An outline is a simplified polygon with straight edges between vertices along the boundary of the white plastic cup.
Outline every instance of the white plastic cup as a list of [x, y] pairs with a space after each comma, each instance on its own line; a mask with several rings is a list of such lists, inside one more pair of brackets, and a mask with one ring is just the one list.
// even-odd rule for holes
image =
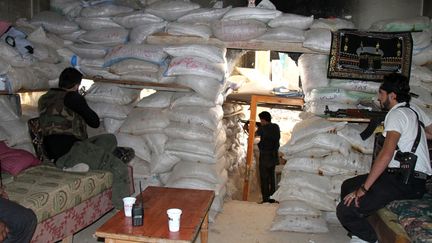
[[135, 204], [136, 198], [132, 197], [125, 197], [124, 199], [123, 197], [124, 207], [124, 212], [126, 217], [131, 217], [132, 215], [132, 209], [134, 202]]
[[172, 208], [167, 210], [168, 217], [168, 221], [169, 231], [172, 232], [178, 232], [180, 228], [180, 219], [182, 212], [182, 210], [177, 208]]

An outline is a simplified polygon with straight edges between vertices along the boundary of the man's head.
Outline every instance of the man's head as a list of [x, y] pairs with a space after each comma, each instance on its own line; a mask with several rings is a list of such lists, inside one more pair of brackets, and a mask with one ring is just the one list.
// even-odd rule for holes
[[411, 98], [410, 93], [409, 95], [410, 90], [408, 78], [400, 74], [392, 73], [384, 76], [384, 80], [379, 89], [378, 98], [383, 109], [388, 110], [398, 103], [405, 102], [409, 102]]
[[258, 114], [260, 115], [258, 115], [260, 119], [262, 124], [264, 125], [270, 123], [271, 123], [271, 118], [272, 118], [269, 112], [265, 111], [262, 112]]
[[81, 82], [83, 74], [76, 69], [71, 67], [67, 67], [69, 68], [64, 69], [60, 75], [59, 80], [59, 88], [66, 89], [70, 89], [77, 85], [79, 86]]

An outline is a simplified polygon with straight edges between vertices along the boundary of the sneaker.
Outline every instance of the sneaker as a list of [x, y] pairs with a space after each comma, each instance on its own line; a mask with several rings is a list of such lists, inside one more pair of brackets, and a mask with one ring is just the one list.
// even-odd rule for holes
[[85, 172], [89, 171], [89, 166], [87, 164], [83, 163], [79, 163], [73, 166], [74, 167], [67, 168], [63, 168], [63, 171], [70, 172]]
[[[356, 236], [353, 235], [351, 238], [350, 243], [370, 243], [367, 241], [365, 241]], [[379, 241], [374, 242], [376, 243]]]
[[135, 152], [133, 148], [127, 147], [115, 147], [117, 148], [113, 151], [113, 155], [121, 160], [126, 164], [130, 162], [135, 156]]

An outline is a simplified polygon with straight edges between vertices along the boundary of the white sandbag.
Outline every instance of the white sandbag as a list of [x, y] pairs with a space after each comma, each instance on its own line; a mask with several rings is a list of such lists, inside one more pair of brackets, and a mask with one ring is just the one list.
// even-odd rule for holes
[[324, 218], [320, 216], [314, 216], [286, 215], [284, 216], [276, 216], [274, 220], [270, 229], [272, 231], [287, 231], [307, 233], [326, 233], [329, 231], [326, 222]]
[[218, 80], [223, 80], [225, 76], [225, 68], [223, 64], [219, 64], [210, 62], [206, 59], [198, 57], [190, 56], [186, 56], [182, 57], [176, 57], [172, 59], [165, 74], [167, 76], [190, 75], [197, 75], [215, 79]]
[[30, 68], [26, 68], [14, 67], [16, 68], [10, 70], [7, 75], [10, 81], [15, 82], [17, 82], [12, 80], [19, 80], [20, 85], [21, 83], [21, 88], [29, 90], [40, 89], [48, 89], [49, 87], [48, 80], [43, 80], [38, 78], [35, 74], [34, 70]]
[[33, 17], [30, 22], [34, 25], [38, 26], [42, 26], [45, 30], [58, 34], [64, 34], [73, 32], [78, 30], [79, 28], [78, 24], [68, 20], [65, 16], [62, 16], [54, 12], [50, 11], [42, 11]]
[[[134, 186], [135, 188], [139, 188], [139, 182], [144, 182], [144, 183], [143, 187], [145, 188], [148, 184], [149, 186], [151, 179], [152, 181], [152, 175], [150, 171], [150, 163], [141, 159], [137, 157], [134, 157], [128, 164], [128, 166], [131, 166], [133, 170], [134, 180]], [[135, 194], [140, 192], [137, 190], [135, 190]]]
[[123, 133], [119, 133], [115, 134], [117, 140], [118, 146], [125, 147], [129, 147], [134, 149], [135, 153], [136, 156], [143, 160], [147, 161], [151, 161], [151, 156], [150, 149], [147, 147], [145, 142], [142, 136]]
[[329, 29], [319, 28], [314, 28], [316, 29], [311, 29], [306, 31], [305, 34], [305, 39], [303, 43], [303, 47], [316, 51], [321, 52], [329, 53], [331, 45], [332, 35], [330, 30]]
[[226, 49], [211, 45], [201, 44], [184, 44], [182, 45], [176, 45], [164, 47], [164, 51], [170, 55], [175, 57], [190, 56], [194, 56], [204, 58], [212, 62], [221, 63], [225, 62]]
[[355, 124], [350, 123], [342, 129], [338, 131], [337, 130], [337, 134], [347, 140], [355, 150], [359, 151], [365, 154], [371, 154], [373, 153], [374, 141], [374, 136], [371, 136], [365, 140], [364, 140], [360, 137], [360, 133], [364, 131], [367, 125]]
[[326, 194], [330, 189], [330, 177], [309, 173], [298, 171], [292, 171], [284, 170], [283, 172], [281, 181], [279, 182], [279, 186], [305, 187], [318, 192]]
[[26, 67], [32, 64], [33, 60], [30, 58], [23, 58], [18, 51], [14, 48], [5, 43], [6, 42], [1, 41], [0, 44], [0, 48], [1, 58], [8, 61], [9, 64], [14, 67]]
[[136, 72], [132, 72], [121, 75], [120, 76], [122, 80], [128, 80], [141, 82], [145, 82], [158, 83], [160, 78], [162, 74], [162, 72], [152, 72], [138, 71], [134, 71]]
[[79, 36], [80, 36], [86, 32], [85, 30], [80, 29], [69, 33], [59, 35], [59, 37], [60, 37], [65, 40], [74, 42], [78, 42], [79, 40], [78, 41]]
[[[214, 191], [217, 184], [211, 183], [200, 178], [180, 178], [174, 181], [169, 180], [165, 185], [166, 187], [179, 188], [189, 189], [204, 190], [210, 190]], [[217, 197], [215, 197], [212, 204], [212, 206], [214, 202]]]
[[80, 27], [81, 29], [88, 30], [96, 30], [102, 28], [122, 27], [122, 26], [116, 23], [109, 17], [88, 17], [90, 18], [84, 17], [79, 17], [74, 20]]
[[184, 23], [210, 23], [217, 20], [220, 20], [225, 14], [228, 11], [233, 7], [229, 6], [225, 8], [199, 8], [191, 11], [177, 19], [177, 22]]
[[222, 20], [227, 21], [232, 21], [248, 19], [252, 19], [260, 21], [266, 23], [282, 14], [282, 12], [274, 9], [257, 8], [241, 7], [237, 7], [230, 9], [222, 18]]
[[412, 56], [412, 60], [413, 64], [418, 65], [418, 66], [425, 65], [432, 62], [432, 45], [430, 45], [417, 54], [416, 54]]
[[205, 77], [196, 75], [182, 75], [176, 77], [175, 82], [176, 83], [190, 88], [206, 99], [215, 102], [218, 98], [222, 90], [222, 81], [212, 78]]
[[105, 67], [110, 66], [113, 64], [129, 58], [141, 60], [151, 62], [157, 64], [159, 64], [163, 62], [168, 55], [163, 51], [162, 47], [155, 45], [150, 45], [144, 44], [140, 45], [136, 44], [125, 44], [123, 45], [119, 45], [115, 47], [106, 55], [105, 60]]
[[135, 44], [140, 44], [144, 43], [147, 37], [155, 33], [156, 33], [160, 32], [164, 30], [167, 24], [166, 20], [161, 22], [150, 23], [142, 25], [138, 25], [132, 29], [130, 33], [129, 38], [130, 43]]
[[212, 31], [209, 25], [205, 24], [193, 23], [182, 23], [172, 22], [167, 25], [167, 29], [166, 32], [171, 35], [188, 36], [195, 36], [207, 39], [212, 35]]
[[[34, 155], [36, 154], [34, 148], [33, 144], [30, 142], [25, 142], [27, 143], [18, 144], [12, 147], [12, 148], [17, 149], [21, 149], [31, 153]], [[0, 137], [1, 139], [1, 134]]]
[[165, 21], [161, 18], [152, 14], [146, 13], [143, 11], [136, 11], [132, 12], [118, 15], [112, 18], [113, 21], [118, 24], [128, 29], [153, 23], [158, 23], [163, 22]]
[[336, 211], [336, 204], [335, 200], [331, 197], [326, 194], [328, 193], [323, 193], [304, 187], [300, 187], [288, 186], [280, 186], [278, 190], [270, 197], [277, 201], [292, 200], [300, 200], [317, 209], [327, 211]]
[[266, 32], [267, 28], [265, 23], [255, 20], [250, 19], [248, 20], [222, 21], [213, 21], [212, 27], [213, 33], [215, 37], [223, 41], [244, 41], [256, 38], [260, 36]]
[[[102, 58], [95, 59], [91, 58], [80, 58], [77, 66], [82, 66], [95, 67], [102, 68], [104, 63], [104, 59]], [[73, 61], [70, 62], [73, 64]]]
[[120, 76], [109, 72], [109, 68], [103, 68], [95, 66], [80, 65], [79, 68], [82, 73], [83, 73], [85, 77], [92, 78], [102, 78], [100, 77], [110, 80], [117, 80], [121, 79]]
[[431, 42], [432, 36], [432, 29], [428, 28], [430, 29], [424, 29], [423, 31], [419, 32], [411, 32], [412, 37], [413, 41], [413, 55], [417, 54], [419, 53], [432, 44]]
[[257, 39], [262, 40], [271, 40], [275, 41], [292, 42], [302, 42], [305, 40], [304, 31], [302, 30], [290, 27], [275, 27], [277, 28], [272, 28], [267, 30], [264, 34], [257, 38]]
[[291, 133], [291, 137], [289, 142], [291, 145], [294, 144], [301, 139], [311, 135], [315, 135], [321, 133], [326, 133], [331, 131], [335, 131], [343, 129], [346, 126], [347, 122], [332, 122], [317, 116], [315, 116], [308, 119], [303, 120], [297, 123], [293, 128]]
[[61, 64], [55, 64], [44, 62], [35, 62], [30, 66], [33, 71], [33, 73], [36, 77], [34, 78], [37, 80], [48, 80], [53, 80], [59, 77], [59, 75], [65, 67]]
[[127, 40], [128, 34], [129, 34], [128, 30], [121, 27], [110, 27], [112, 28], [107, 28], [99, 29], [88, 31], [78, 37], [79, 40], [85, 43], [101, 45], [109, 46], [113, 46], [125, 43]]
[[318, 148], [312, 148], [306, 151], [302, 151], [297, 153], [284, 154], [283, 158], [290, 161], [291, 159], [295, 158], [299, 158], [303, 157], [308, 158], [321, 158], [329, 155], [333, 152], [331, 151], [326, 149]]
[[159, 65], [157, 65], [153, 63], [145, 61], [133, 59], [126, 59], [122, 61], [121, 61], [110, 66], [109, 70], [113, 73], [120, 75], [124, 75], [129, 73], [140, 72], [158, 72], [159, 70]]
[[357, 109], [358, 107], [354, 104], [340, 103], [332, 101], [310, 101], [306, 103], [305, 102], [304, 110], [311, 113], [318, 115], [324, 115], [325, 113], [326, 107], [328, 107], [328, 109], [332, 111], [336, 111], [339, 109]]
[[148, 108], [166, 108], [170, 106], [172, 97], [173, 96], [173, 92], [163, 91], [158, 91], [154, 93], [141, 99], [136, 105], [137, 107]]
[[105, 56], [109, 49], [107, 47], [94, 44], [76, 43], [73, 44], [68, 46], [69, 49], [77, 55], [82, 58], [86, 58], [93, 59], [103, 58]]
[[377, 82], [359, 80], [339, 79], [331, 79], [330, 82], [330, 86], [332, 87], [339, 88], [347, 90], [364, 92], [377, 94], [381, 83]]
[[287, 160], [283, 170], [286, 171], [300, 171], [304, 172], [317, 174], [319, 173], [319, 169], [321, 165], [321, 158], [317, 159], [310, 157], [295, 157]]
[[171, 121], [200, 125], [210, 129], [216, 129], [218, 125], [222, 119], [223, 115], [223, 111], [221, 106], [216, 106], [211, 108], [198, 106], [194, 107], [177, 107], [171, 110], [168, 116]]
[[298, 60], [298, 67], [299, 67], [302, 86], [304, 93], [310, 92], [312, 89], [320, 87], [327, 87], [329, 83], [329, 78], [328, 80], [327, 75], [328, 55], [306, 54], [302, 54]]
[[429, 28], [431, 24], [430, 21], [429, 17], [425, 16], [418, 16], [416, 17], [400, 19], [389, 19], [377, 21], [373, 23], [369, 29], [373, 31], [386, 31], [390, 32], [407, 31], [418, 31]]
[[58, 13], [62, 15], [65, 15], [69, 17], [74, 17], [78, 16], [82, 8], [81, 6], [81, 2], [80, 1], [70, 0], [52, 0], [49, 2], [50, 6], [50, 10]]
[[113, 84], [103, 83], [94, 83], [89, 89], [85, 97], [88, 101], [108, 103], [112, 104], [125, 105], [129, 104], [136, 100], [139, 94], [139, 91], [133, 89], [123, 88]]
[[162, 154], [164, 150], [166, 142], [168, 141], [168, 137], [163, 133], [149, 133], [144, 135], [143, 136], [143, 137], [147, 145], [150, 149], [153, 155], [154, 154]]
[[430, 83], [432, 83], [432, 70], [424, 66], [411, 65], [410, 82], [411, 85], [412, 83], [411, 79], [417, 79], [423, 82]]
[[287, 200], [279, 202], [279, 206], [276, 212], [278, 216], [279, 215], [296, 215], [315, 216], [320, 216], [322, 215], [321, 211], [312, 207], [301, 201], [297, 200]]
[[45, 44], [33, 43], [34, 50], [33, 51], [33, 55], [32, 55], [36, 60], [34, 61], [38, 61], [45, 62], [55, 64], [61, 62], [62, 58], [58, 55], [55, 49]]
[[12, 67], [6, 60], [0, 57], [0, 75], [3, 75], [7, 73]]
[[288, 27], [300, 29], [305, 30], [309, 28], [312, 24], [314, 19], [313, 15], [309, 16], [305, 16], [294, 14], [287, 13], [283, 13], [283, 14], [273, 19], [268, 22], [268, 25], [273, 28], [282, 27]]
[[166, 152], [165, 152], [161, 154], [152, 154], [151, 165], [151, 173], [163, 173], [171, 171], [174, 166], [178, 163], [180, 162], [180, 158]]
[[136, 135], [139, 135], [147, 133], [158, 133], [162, 131], [162, 130], [169, 125], [169, 121], [168, 116], [165, 111], [160, 109], [144, 108], [136, 107], [131, 111], [121, 127], [120, 132], [128, 133]]
[[190, 140], [194, 140], [206, 142], [212, 142], [217, 135], [219, 131], [212, 130], [202, 126], [194, 124], [188, 124], [176, 122], [171, 122], [164, 130], [164, 132], [168, 137], [173, 138], [185, 139]]
[[214, 165], [205, 164], [201, 163], [193, 162], [181, 161], [180, 163], [176, 164], [170, 176], [169, 181], [175, 181], [181, 178], [194, 178], [201, 179], [208, 182], [213, 183], [218, 183], [219, 179], [218, 175], [223, 169], [218, 164]]
[[28, 131], [27, 122], [22, 118], [19, 119], [7, 121], [2, 121], [0, 124], [0, 130], [2, 130], [6, 137], [6, 144], [10, 147], [14, 146], [18, 144], [26, 143], [30, 143], [31, 139]]
[[330, 155], [325, 157], [321, 162], [319, 169], [322, 174], [331, 176], [335, 175], [348, 174], [354, 175], [366, 173], [369, 171], [371, 162], [371, 156], [369, 155], [362, 154], [358, 152], [354, 151], [349, 151], [349, 155], [343, 155], [339, 153], [333, 153]]
[[[305, 95], [305, 101], [308, 102], [333, 102], [342, 103], [353, 104], [357, 104], [359, 103], [359, 99], [354, 96], [350, 95], [346, 90], [338, 88], [326, 87], [323, 87], [319, 88], [315, 88]], [[376, 94], [371, 94], [374, 95]]]
[[65, 43], [66, 42], [62, 39], [58, 37], [57, 38], [53, 35], [49, 35], [49, 38], [46, 33], [42, 27], [40, 27], [35, 30], [29, 34], [28, 33], [27, 39], [33, 43], [45, 44], [55, 49], [59, 49], [64, 47]]
[[222, 105], [223, 101], [221, 97], [216, 103], [208, 100], [198, 94], [190, 92], [191, 93], [182, 93], [174, 97], [172, 102], [171, 103], [170, 107], [173, 109], [177, 107], [186, 106], [192, 106], [209, 107], [207, 108], [213, 107], [217, 105]]
[[283, 153], [291, 154], [306, 150], [310, 148], [321, 148], [339, 152], [346, 156], [348, 155], [351, 145], [347, 141], [343, 139], [339, 136], [335, 134], [327, 133], [322, 133], [314, 136], [306, 137], [298, 141], [294, 145], [286, 144], [279, 149]]
[[310, 27], [312, 29], [327, 29], [331, 31], [335, 31], [341, 29], [354, 29], [355, 27], [354, 23], [348, 20], [343, 19], [339, 18], [326, 18], [328, 19], [322, 18], [318, 18], [320, 19], [315, 19]]
[[[220, 161], [226, 161], [223, 155], [226, 151], [218, 151], [218, 153], [213, 155], [206, 155], [194, 153], [195, 152], [186, 151], [166, 150], [168, 152], [178, 157], [182, 160], [186, 161], [197, 162], [207, 164], [215, 164], [219, 162]], [[225, 163], [226, 162], [222, 163], [225, 164]]]
[[410, 92], [415, 94], [419, 96], [417, 97], [412, 97], [412, 102], [417, 103], [415, 104], [420, 104], [423, 106], [432, 105], [432, 96], [430, 92], [426, 89], [420, 86], [418, 86], [410, 85]]
[[18, 105], [13, 103], [15, 102], [12, 102], [9, 96], [5, 95], [1, 95], [0, 98], [0, 112], [2, 115], [0, 116], [0, 120], [1, 122], [6, 121], [16, 120], [19, 119], [19, 114], [16, 112], [18, 111], [17, 107], [14, 106]]
[[121, 119], [125, 119], [132, 108], [131, 106], [106, 103], [98, 102], [88, 102], [89, 107], [93, 110], [98, 114], [99, 118], [111, 118], [120, 120]]
[[123, 6], [116, 5], [109, 3], [101, 3], [103, 4], [99, 4], [83, 8], [80, 14], [83, 17], [106, 17], [115, 16], [120, 14], [132, 12], [133, 10], [132, 8]]
[[175, 151], [192, 152], [198, 154], [207, 155], [211, 156], [215, 154], [217, 148], [215, 143], [213, 142], [206, 142], [193, 140], [177, 139], [170, 139], [167, 143], [165, 147], [166, 150]]
[[114, 133], [112, 134], [118, 133], [119, 128], [120, 128], [124, 121], [123, 119], [120, 120], [106, 117], [106, 118], [103, 119], [103, 122], [105, 130], [109, 133]]
[[147, 13], [153, 14], [162, 18], [166, 20], [173, 21], [184, 15], [192, 10], [200, 8], [200, 5], [196, 3], [182, 1], [168, 0], [160, 0], [148, 6], [145, 10], [146, 14]]
[[352, 176], [350, 175], [338, 175], [330, 177], [330, 188], [331, 188], [329, 192], [330, 193], [338, 195], [340, 195], [341, 191], [341, 186], [343, 182], [347, 179], [352, 178]]

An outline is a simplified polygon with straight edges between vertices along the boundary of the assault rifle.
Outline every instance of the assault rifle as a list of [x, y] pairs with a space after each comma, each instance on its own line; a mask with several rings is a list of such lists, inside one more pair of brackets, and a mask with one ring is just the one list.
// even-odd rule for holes
[[360, 135], [361, 136], [363, 140], [365, 140], [372, 135], [375, 130], [384, 120], [387, 113], [386, 111], [371, 111], [367, 109], [339, 109], [336, 111], [330, 111], [327, 105], [325, 108], [324, 114], [330, 116], [330, 117], [345, 118], [363, 118], [370, 119], [369, 123], [367, 127]]

